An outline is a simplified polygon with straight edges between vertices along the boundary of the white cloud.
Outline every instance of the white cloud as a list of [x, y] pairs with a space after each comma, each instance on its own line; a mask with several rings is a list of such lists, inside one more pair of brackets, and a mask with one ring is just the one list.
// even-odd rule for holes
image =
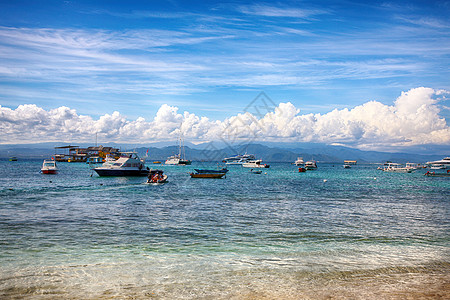
[[96, 132], [102, 140], [114, 142], [141, 143], [177, 139], [181, 131], [186, 140], [194, 142], [216, 140], [223, 138], [238, 140], [254, 139], [263, 141], [318, 142], [333, 144], [342, 144], [367, 149], [378, 149], [426, 144], [437, 144], [446, 145], [450, 144], [450, 129], [444, 118], [439, 116], [439, 102], [449, 95], [448, 91], [419, 87], [403, 93], [389, 106], [376, 101], [371, 101], [350, 109], [336, 109], [325, 114], [301, 114], [301, 110], [289, 102], [278, 104], [274, 111], [266, 111], [260, 119], [248, 112], [230, 117], [222, 121], [216, 121], [188, 112], [179, 113], [178, 108], [163, 103], [153, 120], [148, 121], [141, 117], [134, 120], [128, 120], [117, 111], [111, 114], [105, 114], [95, 121], [91, 116], [80, 115], [73, 109], [62, 107], [47, 111], [35, 105], [21, 105], [14, 110], [0, 106], [0, 143], [24, 143], [50, 141], [67, 142], [71, 141], [84, 142], [90, 141]]

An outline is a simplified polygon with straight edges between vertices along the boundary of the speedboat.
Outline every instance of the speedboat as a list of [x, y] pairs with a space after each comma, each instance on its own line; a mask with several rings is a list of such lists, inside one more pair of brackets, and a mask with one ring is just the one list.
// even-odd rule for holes
[[56, 161], [52, 160], [44, 160], [43, 163], [41, 170], [42, 173], [45, 174], [56, 174], [58, 171], [58, 169], [56, 165]]
[[116, 160], [109, 160], [102, 164], [102, 166], [92, 169], [100, 176], [147, 176], [149, 172], [149, 168], [145, 168], [144, 161], [138, 156], [136, 152], [122, 152], [120, 157]]
[[222, 161], [228, 165], [241, 165], [245, 163], [256, 159], [256, 157], [252, 154], [248, 154], [246, 153], [242, 155], [238, 155], [222, 159], [224, 160]]
[[307, 161], [305, 164], [305, 169], [308, 170], [316, 170], [317, 168], [317, 166], [316, 161]]
[[250, 168], [269, 168], [270, 166], [271, 165], [263, 164], [262, 165], [262, 160], [252, 160], [242, 164], [243, 167]]
[[164, 174], [162, 170], [150, 170], [148, 174], [148, 179], [147, 183], [156, 184], [166, 183], [168, 176]]

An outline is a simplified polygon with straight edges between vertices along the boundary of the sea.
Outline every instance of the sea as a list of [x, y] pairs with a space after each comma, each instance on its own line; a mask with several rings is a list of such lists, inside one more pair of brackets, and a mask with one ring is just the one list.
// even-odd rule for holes
[[193, 179], [188, 175], [195, 168], [215, 168], [218, 164], [194, 162], [191, 166], [166, 166], [147, 164], [151, 168], [163, 169], [169, 182], [159, 185], [146, 184], [146, 177], [100, 177], [85, 163], [59, 163], [58, 175], [40, 174], [41, 160], [20, 159], [16, 162], [0, 161], [0, 299], [450, 299], [450, 177], [424, 177], [425, 169], [411, 173], [391, 173], [379, 171], [376, 164], [359, 164], [344, 170], [342, 163], [318, 163], [318, 170], [299, 173], [297, 167], [289, 163], [273, 163], [260, 174], [251, 173], [249, 169], [231, 165], [224, 179]]

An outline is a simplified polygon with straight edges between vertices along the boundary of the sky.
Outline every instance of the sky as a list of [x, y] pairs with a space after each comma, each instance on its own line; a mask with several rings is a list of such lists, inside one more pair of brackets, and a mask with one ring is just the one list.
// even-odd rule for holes
[[450, 145], [450, 129], [447, 121], [450, 116], [450, 1], [214, 1], [0, 1], [0, 144], [44, 142], [93, 142], [96, 135], [101, 142], [145, 143], [175, 140], [182, 134], [187, 141], [199, 143], [217, 140], [289, 142], [315, 142], [373, 150], [400, 148], [425, 144]]

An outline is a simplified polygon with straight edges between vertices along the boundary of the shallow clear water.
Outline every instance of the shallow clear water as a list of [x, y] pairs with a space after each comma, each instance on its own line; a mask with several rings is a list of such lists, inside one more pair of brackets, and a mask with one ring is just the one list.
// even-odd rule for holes
[[215, 167], [212, 163], [195, 163], [191, 166], [159, 166], [169, 177], [169, 182], [159, 186], [145, 184], [146, 178], [100, 178], [84, 163], [59, 163], [59, 175], [44, 175], [39, 173], [41, 161], [23, 160], [16, 162], [0, 161], [0, 295], [4, 298], [26, 297], [34, 299], [69, 298], [106, 298], [123, 297], [173, 299], [264, 299], [283, 298], [287, 299], [340, 297], [367, 298], [394, 298], [415, 295], [432, 298], [449, 295], [449, 238], [450, 178], [426, 178], [422, 170], [409, 174], [386, 173], [376, 170], [376, 165], [358, 165], [346, 170], [340, 164], [319, 164], [319, 170], [299, 173], [294, 165], [274, 163], [260, 175], [250, 173], [248, 169], [232, 165], [225, 179], [191, 179], [187, 173], [198, 167]]

